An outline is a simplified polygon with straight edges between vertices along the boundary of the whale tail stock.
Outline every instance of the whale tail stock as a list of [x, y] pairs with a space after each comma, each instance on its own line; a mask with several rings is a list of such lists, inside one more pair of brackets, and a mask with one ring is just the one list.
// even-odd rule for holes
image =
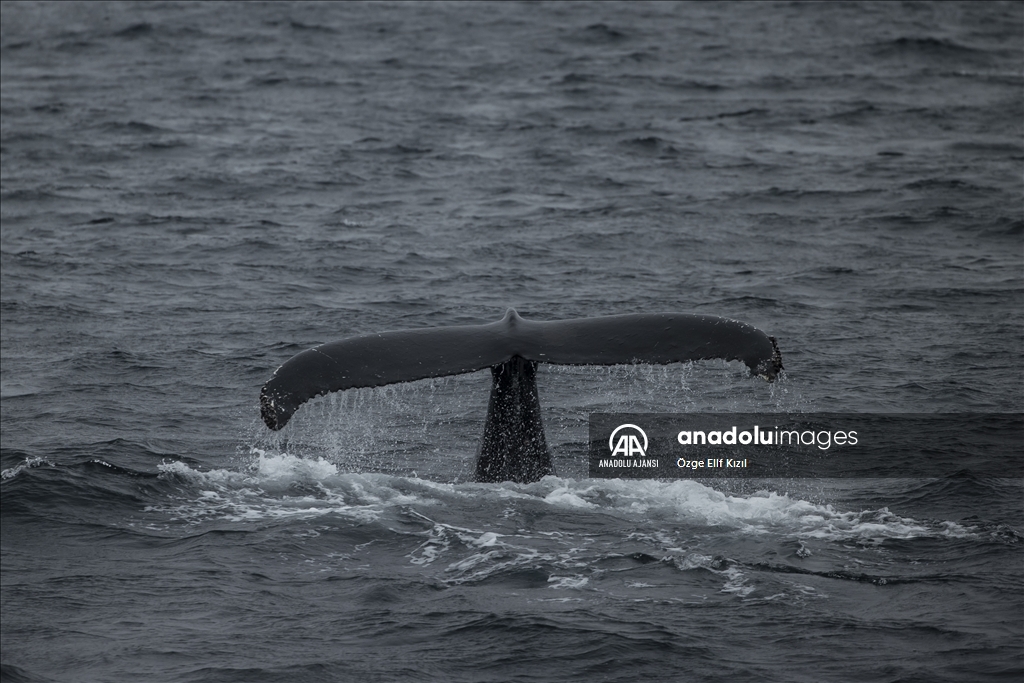
[[302, 403], [329, 392], [466, 373], [491, 367], [493, 386], [476, 471], [476, 481], [535, 481], [554, 471], [543, 430], [536, 381], [536, 367], [539, 362], [574, 365], [659, 364], [713, 359], [740, 360], [755, 374], [771, 382], [783, 368], [776, 339], [747, 324], [714, 316], [678, 314], [632, 314], [547, 322], [527, 321], [511, 308], [501, 320], [491, 324], [418, 329], [363, 335], [325, 344], [300, 353], [284, 363], [261, 389], [261, 414], [269, 429], [282, 429]]

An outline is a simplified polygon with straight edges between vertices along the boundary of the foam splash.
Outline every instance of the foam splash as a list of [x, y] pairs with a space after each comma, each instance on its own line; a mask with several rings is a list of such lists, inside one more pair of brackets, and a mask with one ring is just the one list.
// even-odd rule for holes
[[[973, 534], [975, 529], [952, 522], [927, 522], [901, 516], [888, 510], [839, 511], [829, 504], [820, 504], [765, 489], [749, 495], [731, 495], [694, 480], [677, 481], [560, 478], [551, 476], [530, 484], [443, 483], [379, 473], [358, 474], [341, 472], [337, 465], [322, 457], [308, 458], [253, 449], [246, 468], [199, 471], [182, 462], [164, 462], [159, 469], [164, 475], [182, 477], [201, 491], [197, 500], [177, 506], [174, 519], [243, 521], [340, 513], [360, 520], [377, 519], [386, 508], [413, 504], [427, 508], [473, 506], [493, 501], [508, 515], [509, 506], [542, 504], [557, 509], [579, 513], [611, 514], [644, 525], [644, 520], [735, 530], [740, 533], [783, 535], [798, 539], [879, 543], [887, 539], [938, 538], [960, 538]], [[491, 549], [503, 543], [493, 532], [461, 530], [460, 543]], [[444, 549], [440, 531], [437, 539], [427, 542], [420, 556], [427, 565]]]
[[268, 454], [264, 451], [253, 449], [253, 457], [245, 471], [221, 469], [203, 471], [193, 469], [182, 461], [163, 462], [157, 467], [161, 472], [180, 475], [193, 481], [227, 485], [236, 484], [266, 484], [276, 481], [322, 481], [338, 474], [338, 467], [323, 458], [308, 459], [286, 454]]
[[839, 511], [829, 504], [822, 505], [773, 491], [760, 491], [748, 496], [731, 495], [696, 481], [682, 480], [667, 482], [652, 480], [562, 480], [552, 477], [540, 482], [550, 488], [543, 499], [552, 506], [606, 513], [612, 511], [632, 518], [639, 517], [666, 519], [705, 526], [730, 528], [751, 534], [781, 533], [799, 538], [880, 542], [886, 539], [907, 539], [921, 537], [962, 537], [971, 535], [975, 529], [952, 522], [925, 522], [896, 515], [887, 508], [861, 511]]
[[26, 469], [43, 466], [52, 466], [54, 464], [40, 457], [29, 457], [24, 461], [13, 467], [0, 471], [0, 480], [7, 480], [12, 479]]
[[589, 581], [588, 577], [580, 575], [574, 575], [572, 576], [553, 576], [549, 577], [548, 581], [550, 585], [549, 588], [558, 589], [582, 589]]
[[[738, 540], [761, 536], [775, 547], [792, 547], [798, 562], [814, 555], [830, 556], [823, 545], [834, 544], [870, 551], [889, 540], [961, 538], [977, 531], [953, 522], [921, 521], [899, 515], [887, 509], [845, 511], [768, 489], [745, 495], [727, 493], [697, 481], [574, 479], [551, 476], [529, 484], [448, 483], [379, 473], [353, 474], [324, 459], [254, 450], [241, 468], [201, 471], [179, 461], [160, 465], [162, 475], [184, 480], [189, 491], [169, 504], [146, 509], [161, 516], [162, 529], [211, 523], [262, 524], [329, 517], [332, 525], [378, 524], [373, 536], [385, 542], [377, 552], [391, 553], [386, 563], [434, 576], [435, 581], [451, 586], [496, 580], [552, 589], [563, 595], [628, 592], [625, 598], [636, 599], [636, 590], [664, 599], [665, 586], [694, 585], [705, 600], [709, 575], [723, 598], [743, 600], [791, 600], [828, 597], [813, 585], [784, 576], [765, 575], [757, 562], [708, 553], [707, 538]], [[562, 517], [574, 523], [553, 530], [522, 523], [538, 515], [557, 525]], [[580, 529], [580, 517], [603, 516], [593, 532]], [[328, 563], [352, 561], [361, 552], [355, 548]], [[424, 526], [410, 533], [409, 519]], [[647, 565], [641, 577], [627, 573]], [[660, 573], [664, 567], [683, 574]]]
[[148, 506], [145, 511], [167, 514], [169, 521], [193, 525], [214, 520], [237, 523], [295, 518], [312, 518], [327, 515], [339, 515], [360, 524], [378, 519], [383, 509], [388, 506], [429, 501], [402, 493], [391, 486], [384, 475], [340, 475], [336, 465], [322, 458], [306, 459], [287, 454], [270, 454], [257, 450], [246, 468], [240, 471], [228, 469], [198, 470], [181, 461], [165, 462], [157, 466], [163, 475], [180, 477], [199, 490], [197, 498], [180, 502], [176, 505]]

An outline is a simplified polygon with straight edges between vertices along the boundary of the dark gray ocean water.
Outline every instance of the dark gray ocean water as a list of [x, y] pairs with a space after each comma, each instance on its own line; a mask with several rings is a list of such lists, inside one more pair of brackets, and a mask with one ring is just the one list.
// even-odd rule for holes
[[[673, 481], [589, 480], [584, 449], [590, 412], [1020, 412], [1024, 406], [1024, 5], [1017, 3], [125, 3], [3, 3], [0, 36], [2, 503], [2, 681], [1019, 681], [1024, 674], [1024, 492], [1019, 478]], [[656, 367], [540, 368], [541, 405], [558, 475], [529, 485], [471, 483], [491, 377], [484, 373], [334, 394], [304, 406], [285, 430], [272, 435], [259, 420], [258, 390], [280, 363], [309, 346], [364, 332], [495, 321], [511, 306], [535, 320], [660, 311], [707, 313], [744, 320], [779, 338], [788, 374], [771, 386], [724, 362]]]

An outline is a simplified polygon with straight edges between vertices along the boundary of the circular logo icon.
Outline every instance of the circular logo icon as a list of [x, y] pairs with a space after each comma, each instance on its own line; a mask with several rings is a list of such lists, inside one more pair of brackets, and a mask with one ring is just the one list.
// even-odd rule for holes
[[611, 433], [608, 444], [612, 456], [645, 457], [648, 446], [648, 439], [646, 433], [639, 426], [632, 424], [624, 424], [619, 426]]

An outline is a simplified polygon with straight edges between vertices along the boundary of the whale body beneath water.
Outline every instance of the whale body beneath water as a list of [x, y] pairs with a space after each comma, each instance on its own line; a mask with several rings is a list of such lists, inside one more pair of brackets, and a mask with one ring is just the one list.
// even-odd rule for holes
[[536, 381], [537, 363], [578, 365], [660, 364], [717, 359], [744, 361], [753, 374], [771, 382], [783, 368], [776, 340], [749, 324], [709, 315], [673, 314], [630, 314], [546, 322], [525, 320], [511, 308], [500, 321], [489, 324], [416, 329], [362, 335], [324, 344], [300, 353], [284, 363], [263, 386], [260, 397], [262, 419], [271, 430], [280, 430], [303, 403], [317, 396], [351, 388], [370, 387], [491, 369], [493, 384], [474, 478], [481, 482], [532, 482], [555, 472], [542, 425]]

